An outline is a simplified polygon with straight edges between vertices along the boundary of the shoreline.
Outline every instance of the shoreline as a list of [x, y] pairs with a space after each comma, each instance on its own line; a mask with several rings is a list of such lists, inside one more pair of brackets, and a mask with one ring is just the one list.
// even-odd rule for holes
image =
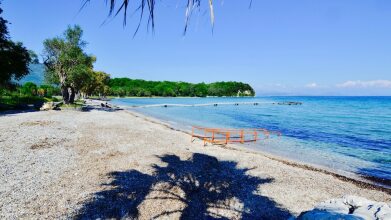
[[[107, 101], [111, 101], [113, 99], [163, 99], [167, 98], [172, 99], [181, 99], [186, 98], [195, 99], [199, 98], [203, 99], [210, 98], [248, 98], [267, 97], [272, 97], [274, 96], [207, 96], [203, 97], [191, 96], [165, 96], [142, 96], [127, 96], [123, 97], [113, 96], [110, 96], [106, 97]], [[103, 101], [104, 100], [99, 100], [95, 98], [91, 98], [91, 100]], [[276, 96], [275, 97], [279, 97], [277, 96]]]
[[[296, 167], [325, 174], [330, 175], [339, 179], [346, 182], [352, 183], [359, 187], [370, 189], [377, 190], [391, 194], [391, 189], [386, 186], [370, 180], [365, 178], [373, 178], [381, 183], [381, 179], [374, 177], [367, 177], [352, 173], [356, 178], [341, 174], [334, 170], [314, 164], [311, 164], [276, 155], [261, 150], [257, 150], [238, 145], [239, 144], [228, 144], [231, 146], [211, 145], [214, 147], [220, 147], [226, 149], [248, 153], [258, 154], [268, 158], [285, 164], [294, 167]], [[146, 121], [162, 125], [172, 130], [181, 132], [191, 136], [191, 132], [184, 129], [173, 127], [169, 122], [138, 112], [129, 109], [122, 110], [137, 117], [141, 117]]]
[[[310, 170], [319, 172], [331, 175], [339, 179], [356, 184], [358, 186], [369, 188], [377, 188], [377, 189], [391, 194], [391, 186], [390, 181], [375, 177], [376, 176], [366, 176], [351, 172], [346, 172], [344, 175], [344, 171], [339, 172], [328, 167], [296, 160], [286, 157], [278, 155], [263, 151], [260, 149], [249, 148], [243, 145], [243, 146], [236, 144], [229, 144], [236, 147], [232, 147], [229, 149], [236, 150], [240, 150], [260, 154], [271, 159], [281, 162], [285, 164]], [[140, 116], [144, 117], [150, 121], [163, 125], [170, 129], [182, 132], [186, 134], [191, 135], [191, 131], [180, 127], [175, 127], [168, 121], [151, 116], [138, 111], [132, 110], [135, 108], [142, 108], [145, 106], [136, 106], [138, 107], [129, 106], [117, 105], [110, 103], [114, 107], [119, 107], [124, 110]], [[165, 104], [157, 105], [158, 106], [162, 106]], [[217, 145], [213, 146], [222, 147]], [[153, 108], [156, 105], [152, 105]]]
[[[193, 214], [201, 213], [210, 216], [215, 213], [228, 219], [240, 219], [244, 215], [256, 219], [285, 219], [289, 216], [297, 217], [300, 213], [312, 209], [319, 202], [348, 195], [360, 196], [374, 201], [391, 202], [390, 192], [369, 185], [365, 185], [308, 167], [302, 166], [236, 145], [220, 146], [203, 146], [201, 141], [190, 142], [190, 137], [185, 131], [174, 128], [167, 123], [134, 111], [105, 108], [96, 105], [86, 112], [76, 111], [45, 111], [3, 115], [0, 119], [0, 161], [3, 165], [0, 171], [0, 218], [8, 219], [33, 218], [59, 219], [90, 218], [121, 218], [124, 214], [142, 219], [151, 219], [158, 215], [172, 219], [180, 219], [183, 210], [189, 211]], [[197, 207], [208, 207], [201, 210]]]

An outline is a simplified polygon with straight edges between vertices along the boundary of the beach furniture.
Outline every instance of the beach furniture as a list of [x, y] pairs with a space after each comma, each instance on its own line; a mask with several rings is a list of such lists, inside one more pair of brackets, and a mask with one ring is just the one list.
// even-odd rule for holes
[[214, 144], [218, 144], [225, 145], [231, 143], [242, 143], [240, 144], [251, 142], [257, 142], [258, 140], [267, 139], [272, 135], [281, 136], [281, 132], [271, 131], [262, 128], [242, 129], [235, 129], [213, 128], [207, 128], [203, 127], [193, 126], [192, 129], [191, 142], [193, 142], [195, 138], [201, 139], [204, 143], [204, 147], [207, 143]]

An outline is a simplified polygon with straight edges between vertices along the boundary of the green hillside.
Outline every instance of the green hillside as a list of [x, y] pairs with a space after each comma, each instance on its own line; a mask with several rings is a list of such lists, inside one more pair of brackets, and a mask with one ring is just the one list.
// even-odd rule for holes
[[248, 84], [240, 82], [217, 82], [208, 84], [204, 83], [198, 83], [196, 84], [184, 82], [160, 81], [149, 81], [136, 79], [122, 78], [115, 78], [110, 80], [108, 84], [110, 88], [108, 95], [121, 96], [134, 96], [145, 97], [154, 96], [173, 97], [177, 96], [192, 97], [220, 96], [254, 96], [255, 93], [252, 87]]
[[[121, 96], [137, 96], [141, 97], [160, 96], [168, 97], [183, 96], [197, 97], [214, 96], [254, 96], [255, 94], [254, 90], [249, 84], [238, 82], [217, 82], [208, 84], [204, 83], [198, 83], [196, 84], [184, 82], [158, 81], [149, 81], [136, 79], [122, 78], [113, 78], [108, 81], [108, 86], [109, 88], [106, 95]], [[44, 84], [45, 65], [41, 64], [30, 64], [30, 73], [16, 83], [22, 85], [27, 82], [31, 82], [39, 86]]]

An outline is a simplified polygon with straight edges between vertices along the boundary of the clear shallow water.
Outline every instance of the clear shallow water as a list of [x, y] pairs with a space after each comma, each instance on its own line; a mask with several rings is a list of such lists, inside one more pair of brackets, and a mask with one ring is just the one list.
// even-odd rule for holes
[[[231, 128], [252, 128], [257, 127], [280, 131], [284, 133], [282, 137], [268, 140], [248, 147], [259, 149], [271, 153], [304, 162], [322, 166], [344, 173], [351, 173], [383, 179], [389, 187], [391, 180], [391, 97], [258, 97], [254, 98], [152, 98], [130, 99], [113, 99], [113, 103], [119, 105], [138, 106], [156, 104], [196, 104], [230, 102], [259, 102], [259, 105], [227, 105], [192, 107], [171, 107], [165, 108], [161, 107], [137, 108], [136, 110], [142, 113], [171, 122], [175, 126], [190, 129], [192, 125]], [[303, 105], [296, 106], [278, 105], [270, 104], [274, 102], [281, 102], [284, 101], [296, 101], [303, 102]]]

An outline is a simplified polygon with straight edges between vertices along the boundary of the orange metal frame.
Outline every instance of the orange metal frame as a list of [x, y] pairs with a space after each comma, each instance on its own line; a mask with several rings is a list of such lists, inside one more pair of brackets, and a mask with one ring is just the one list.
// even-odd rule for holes
[[203, 140], [205, 146], [207, 143], [216, 144], [241, 143], [252, 142], [256, 142], [262, 138], [259, 138], [259, 134], [263, 134], [264, 138], [262, 139], [268, 139], [271, 134], [274, 134], [281, 137], [281, 133], [260, 128], [244, 129], [230, 129], [212, 128], [208, 128], [193, 126], [192, 131], [191, 142], [193, 142], [195, 137]]

